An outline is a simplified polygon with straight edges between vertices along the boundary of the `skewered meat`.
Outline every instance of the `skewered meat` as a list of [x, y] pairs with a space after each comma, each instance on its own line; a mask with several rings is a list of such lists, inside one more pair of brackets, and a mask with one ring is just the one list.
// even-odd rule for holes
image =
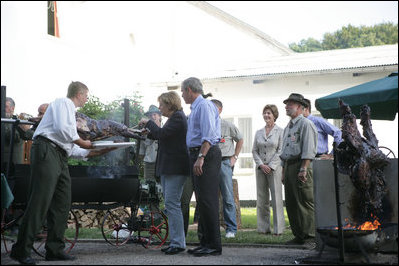
[[113, 136], [121, 136], [131, 138], [139, 139], [143, 139], [143, 137], [139, 135], [140, 130], [131, 129], [124, 125], [120, 123], [110, 120], [105, 119], [99, 120], [92, 119], [82, 113], [76, 112], [76, 116], [77, 130], [80, 137], [85, 140], [89, 140], [94, 141], [99, 140]]
[[[89, 117], [81, 113], [76, 112], [76, 118], [77, 130], [79, 135], [82, 139], [87, 140], [95, 141], [107, 138], [113, 136], [121, 136], [130, 138], [141, 139], [141, 140], [146, 138], [141, 135], [142, 130], [140, 130], [129, 128], [123, 124], [110, 120], [105, 119], [101, 120], [96, 120]], [[32, 117], [28, 119], [28, 121], [36, 123], [34, 127], [37, 127], [43, 117]]]
[[366, 105], [362, 106], [361, 111], [361, 124], [363, 128], [363, 134], [365, 138], [363, 138], [357, 128], [356, 121], [356, 117], [351, 111], [350, 107], [341, 100], [339, 100], [340, 111], [343, 118], [342, 133], [343, 140], [337, 148], [337, 163], [338, 169], [341, 173], [349, 175], [354, 185], [358, 192], [360, 212], [355, 218], [359, 224], [368, 220], [373, 215], [378, 218], [382, 219], [383, 215], [382, 201], [387, 192], [383, 169], [389, 162], [387, 157], [378, 148], [378, 141], [372, 129], [370, 118], [370, 108]]

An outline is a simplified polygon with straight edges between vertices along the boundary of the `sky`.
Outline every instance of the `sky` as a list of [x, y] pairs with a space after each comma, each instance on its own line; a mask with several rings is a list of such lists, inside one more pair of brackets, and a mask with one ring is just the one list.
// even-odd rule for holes
[[[145, 47], [151, 51], [151, 58], [158, 60], [155, 64], [148, 64], [146, 55], [138, 55], [142, 62], [139, 69], [133, 69], [128, 64], [134, 61], [138, 49], [129, 49], [130, 53], [126, 53], [127, 45], [139, 47], [139, 44], [132, 44], [128, 34], [117, 35], [118, 31], [125, 30], [135, 31], [134, 25], [123, 25], [124, 21], [131, 22], [127, 18], [135, 16], [128, 10], [109, 11], [112, 6], [121, 9], [130, 2], [102, 2], [98, 5], [93, 1], [79, 1], [69, 2], [71, 6], [81, 7], [80, 12], [95, 11], [90, 13], [94, 19], [88, 19], [86, 14], [77, 14], [85, 20], [74, 19], [69, 21], [78, 21], [78, 26], [93, 31], [92, 25], [97, 25], [97, 31], [82, 42], [80, 34], [88, 35], [86, 30], [68, 32], [74, 36], [66, 36], [67, 32], [62, 32], [62, 38], [51, 46], [46, 41], [49, 37], [37, 39], [38, 29], [45, 31], [41, 24], [46, 24], [46, 14], [42, 14], [39, 22], [36, 17], [29, 18], [29, 15], [35, 16], [38, 12], [46, 12], [39, 4], [47, 1], [31, 2], [1, 1], [2, 23], [1, 53], [2, 63], [2, 84], [9, 87], [8, 95], [13, 96], [18, 103], [16, 113], [25, 112], [35, 115], [37, 111], [37, 102], [52, 101], [56, 97], [64, 95], [66, 77], [60, 73], [67, 73], [75, 80], [92, 80], [88, 85], [101, 100], [107, 102], [111, 96], [131, 95], [133, 79], [147, 75], [151, 77], [155, 67], [165, 69], [158, 59], [164, 57], [172, 61], [179, 51], [174, 54], [165, 52], [157, 47], [157, 43], [167, 46], [172, 38], [161, 34], [150, 34], [157, 26], [156, 20], [148, 28], [138, 32], [136, 36], [138, 41], [141, 33], [147, 38], [152, 35], [158, 39], [152, 42], [145, 42]], [[259, 29], [272, 38], [287, 46], [291, 43], [297, 43], [310, 37], [321, 40], [326, 32], [334, 32], [349, 24], [356, 26], [365, 25], [369, 26], [385, 22], [398, 23], [398, 3], [394, 1], [247, 1], [209, 1], [209, 3], [227, 12], [248, 24]], [[84, 53], [86, 49], [97, 50], [84, 56], [82, 60], [72, 68], [65, 64], [57, 67], [56, 75], [47, 75], [45, 84], [41, 82], [43, 73], [36, 63], [51, 65], [51, 59], [42, 57], [43, 49], [48, 54], [57, 54], [57, 48], [66, 48], [67, 40], [75, 40], [74, 46]], [[168, 2], [145, 2], [142, 22], [161, 13], [170, 17], [167, 8]], [[68, 52], [56, 55], [60, 61], [70, 62], [76, 55]], [[28, 96], [26, 93], [31, 84], [41, 84], [42, 95], [32, 91]], [[177, 14], [175, 22], [179, 25], [184, 24], [186, 14]], [[107, 76], [110, 64], [119, 70], [114, 71], [112, 77]], [[35, 30], [21, 33], [13, 29], [26, 30], [26, 23]], [[19, 14], [14, 7], [23, 5], [26, 9]], [[97, 68], [91, 69], [90, 62], [99, 62]], [[107, 59], [108, 64], [103, 68], [100, 59]], [[60, 14], [60, 22], [65, 28], [66, 22]], [[98, 13], [99, 5], [106, 11]], [[111, 18], [110, 14], [118, 14], [118, 18]], [[117, 54], [124, 53], [123, 60]], [[148, 108], [149, 103], [145, 102], [144, 109]], [[112, 51], [103, 52], [111, 46]], [[25, 79], [18, 78], [22, 72]], [[111, 22], [116, 22], [117, 27], [113, 27]], [[213, 41], [220, 36], [210, 37]], [[151, 71], [147, 71], [146, 65], [150, 66]], [[32, 73], [31, 68], [40, 72]], [[15, 27], [9, 24], [20, 24]], [[104, 88], [115, 88], [109, 91]], [[32, 42], [34, 47], [28, 47]], [[130, 78], [130, 84], [125, 80]], [[63, 8], [60, 1], [59, 7]], [[141, 23], [140, 26], [149, 24]], [[206, 51], [210, 53], [212, 48]], [[11, 48], [15, 49], [10, 53]], [[200, 19], [198, 23], [203, 23]]]
[[328, 32], [332, 33], [349, 24], [356, 26], [364, 25], [369, 26], [385, 22], [389, 22], [398, 23], [398, 1], [244, 1], [209, 1], [209, 3], [225, 11], [251, 25], [261, 30], [276, 40], [287, 46], [290, 43], [297, 43], [304, 39], [311, 37], [321, 41], [324, 34]]

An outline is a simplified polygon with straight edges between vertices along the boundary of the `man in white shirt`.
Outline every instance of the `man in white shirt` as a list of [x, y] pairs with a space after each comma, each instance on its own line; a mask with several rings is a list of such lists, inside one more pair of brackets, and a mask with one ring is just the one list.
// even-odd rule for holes
[[31, 258], [30, 254], [36, 234], [39, 232], [46, 217], [48, 229], [46, 245], [46, 260], [73, 260], [73, 257], [64, 253], [64, 234], [71, 204], [71, 180], [68, 168], [68, 157], [84, 158], [105, 153], [110, 150], [98, 151], [90, 151], [92, 144], [90, 140], [84, 140], [79, 137], [76, 124], [75, 109], [83, 106], [87, 101], [88, 90], [87, 86], [80, 82], [73, 82], [69, 85], [67, 97], [57, 99], [49, 105], [33, 136], [34, 140], [31, 151], [31, 183], [29, 199], [19, 230], [17, 242], [13, 245], [10, 256], [22, 264], [35, 264], [35, 260]]

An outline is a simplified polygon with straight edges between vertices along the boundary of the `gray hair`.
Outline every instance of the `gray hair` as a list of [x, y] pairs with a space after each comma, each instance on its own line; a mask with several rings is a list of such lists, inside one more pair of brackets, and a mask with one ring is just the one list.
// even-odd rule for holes
[[10, 97], [6, 97], [6, 102], [9, 102], [11, 107], [15, 107], [15, 101]]
[[203, 86], [201, 82], [198, 78], [192, 77], [190, 77], [183, 81], [181, 87], [186, 91], [187, 91], [189, 87], [194, 93], [204, 94], [203, 90]]
[[202, 82], [197, 78], [193, 77], [190, 77], [183, 81], [181, 86], [186, 92], [188, 89], [189, 88], [195, 93], [201, 94], [204, 98], [210, 97], [214, 96], [210, 93], [204, 94]]

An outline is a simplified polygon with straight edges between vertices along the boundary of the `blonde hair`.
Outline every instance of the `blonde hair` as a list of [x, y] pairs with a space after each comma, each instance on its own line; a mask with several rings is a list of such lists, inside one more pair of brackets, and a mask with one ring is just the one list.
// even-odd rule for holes
[[171, 91], [161, 94], [158, 98], [158, 102], [161, 102], [166, 105], [169, 109], [170, 110], [174, 112], [175, 111], [182, 110], [181, 101], [180, 97], [175, 91]]

